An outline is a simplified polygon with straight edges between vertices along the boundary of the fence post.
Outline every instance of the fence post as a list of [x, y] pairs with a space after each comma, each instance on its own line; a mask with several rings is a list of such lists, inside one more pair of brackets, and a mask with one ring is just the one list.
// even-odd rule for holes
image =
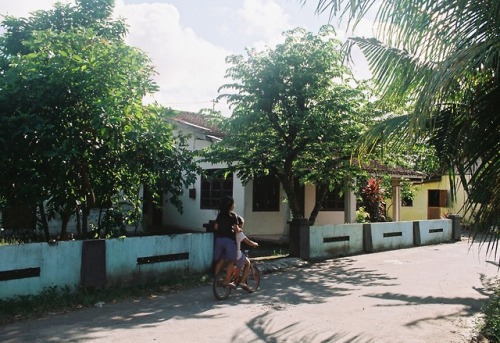
[[84, 240], [82, 246], [82, 251], [81, 282], [83, 287], [92, 287], [101, 288], [106, 286], [106, 240]]
[[414, 221], [413, 224], [413, 241], [415, 246], [419, 246], [422, 244], [421, 239], [420, 226], [420, 222], [418, 221]]
[[462, 232], [461, 227], [461, 221], [462, 217], [458, 215], [452, 214], [447, 217], [452, 220], [452, 239], [456, 241], [457, 241], [461, 240], [461, 236]]
[[289, 222], [290, 234], [289, 250], [290, 256], [297, 257], [304, 259], [310, 259], [310, 222], [306, 219], [300, 218], [302, 219], [295, 219]]
[[373, 252], [373, 243], [371, 229], [371, 225], [370, 223], [367, 223], [363, 224], [363, 248], [366, 253], [370, 253]]

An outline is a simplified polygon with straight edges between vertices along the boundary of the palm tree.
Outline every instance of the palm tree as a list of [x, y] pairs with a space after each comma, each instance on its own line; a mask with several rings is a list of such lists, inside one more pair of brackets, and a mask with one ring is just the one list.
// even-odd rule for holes
[[317, 13], [329, 11], [331, 18], [336, 17], [346, 20], [350, 28], [355, 28], [356, 24], [371, 11], [375, 11], [375, 38], [352, 37], [346, 44], [348, 51], [354, 44], [359, 47], [367, 59], [373, 74], [373, 78], [386, 101], [411, 108], [406, 115], [393, 118], [373, 130], [365, 142], [373, 142], [383, 132], [385, 140], [392, 137], [396, 143], [401, 136], [425, 139], [435, 146], [442, 162], [450, 171], [451, 180], [462, 183], [469, 197], [464, 209], [473, 219], [475, 231], [485, 233], [483, 242], [489, 242], [488, 249], [497, 250], [499, 246], [500, 186], [500, 95], [499, 79], [500, 67], [500, 0], [379, 0], [317, 0]]

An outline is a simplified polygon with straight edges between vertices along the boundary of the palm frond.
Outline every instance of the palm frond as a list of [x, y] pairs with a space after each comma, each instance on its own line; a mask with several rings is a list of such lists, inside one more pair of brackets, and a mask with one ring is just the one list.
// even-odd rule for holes
[[[468, 195], [466, 207], [479, 229], [486, 233], [487, 239], [494, 239], [496, 243], [488, 243], [488, 249], [498, 249], [500, 205], [500, 141], [499, 104], [500, 94], [500, 1], [482, 0], [475, 1], [465, 0], [380, 0], [375, 18], [377, 39], [353, 38], [348, 42], [348, 50], [355, 44], [360, 47], [368, 60], [379, 89], [383, 91], [384, 99], [400, 104], [410, 103], [414, 108], [406, 120], [408, 130], [401, 130], [402, 137], [429, 134], [440, 155], [443, 162], [449, 166], [451, 179], [460, 181]], [[375, 3], [371, 0], [318, 0], [317, 12], [330, 11], [330, 17], [345, 17], [349, 25], [355, 26]], [[372, 141], [386, 129], [377, 126], [372, 133]], [[387, 127], [394, 127], [394, 123], [387, 121]], [[365, 140], [364, 146], [369, 146]]]

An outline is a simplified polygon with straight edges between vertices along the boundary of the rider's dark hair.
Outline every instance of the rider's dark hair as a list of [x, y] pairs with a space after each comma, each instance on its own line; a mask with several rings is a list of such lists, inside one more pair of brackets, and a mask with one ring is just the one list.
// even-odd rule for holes
[[228, 214], [227, 213], [232, 210], [231, 209], [231, 208], [234, 203], [234, 199], [233, 198], [229, 196], [225, 196], [225, 197], [221, 199], [219, 207], [219, 212]]

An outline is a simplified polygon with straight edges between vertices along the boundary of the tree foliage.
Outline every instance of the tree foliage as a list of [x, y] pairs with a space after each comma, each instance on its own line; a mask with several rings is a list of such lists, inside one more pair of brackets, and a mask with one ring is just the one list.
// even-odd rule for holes
[[137, 199], [140, 185], [144, 184], [154, 190], [171, 192], [175, 201], [181, 187], [193, 177], [191, 158], [174, 137], [172, 129], [163, 119], [162, 109], [142, 106], [142, 97], [158, 88], [153, 81], [154, 71], [149, 59], [144, 53], [125, 44], [126, 27], [124, 21], [111, 18], [114, 0], [79, 0], [76, 6], [57, 3], [52, 10], [35, 12], [28, 18], [6, 17], [2, 23], [6, 32], [0, 39], [0, 155], [2, 166], [0, 173], [0, 191], [8, 206], [13, 203], [38, 207], [42, 226], [48, 240], [48, 222], [57, 212], [62, 220], [61, 236], [65, 237], [66, 227], [71, 216], [81, 213], [83, 237], [87, 230], [87, 217], [91, 208], [109, 208], [121, 202], [131, 203], [134, 210], [139, 210]]
[[[348, 46], [358, 45], [367, 57], [378, 86], [384, 93], [384, 99], [401, 104], [411, 103], [412, 109], [407, 115], [392, 119], [384, 127], [385, 133], [393, 133], [394, 139], [401, 139], [401, 133], [412, 139], [425, 137], [435, 147], [443, 165], [448, 167], [453, 185], [461, 182], [469, 197], [465, 209], [473, 219], [477, 229], [486, 233], [486, 238], [496, 239], [498, 247], [500, 202], [500, 144], [498, 133], [500, 129], [500, 117], [498, 113], [500, 94], [500, 1], [450, 1], [446, 0], [392, 1], [382, 0], [379, 5], [375, 21], [378, 25], [375, 38], [352, 37]], [[329, 10], [332, 16], [344, 14], [354, 27], [374, 5], [373, 1], [318, 0], [317, 12]], [[371, 138], [376, 139], [374, 131]]]
[[[325, 191], [342, 185], [357, 167], [350, 164], [350, 158], [354, 143], [370, 118], [371, 111], [367, 102], [370, 93], [366, 87], [355, 83], [349, 70], [342, 63], [343, 57], [340, 51], [341, 43], [334, 38], [333, 28], [326, 26], [316, 35], [299, 28], [285, 33], [285, 41], [274, 48], [262, 51], [248, 50], [246, 58], [242, 55], [228, 56], [227, 61], [231, 66], [227, 71], [226, 77], [234, 82], [221, 86], [222, 95], [232, 107], [233, 112], [229, 120], [220, 120], [225, 136], [222, 142], [213, 145], [206, 159], [212, 162], [227, 162], [230, 166], [229, 171], [235, 171], [244, 182], [259, 176], [273, 175], [279, 179], [286, 193], [293, 218], [304, 218], [298, 197], [300, 186], [309, 183], [317, 184]], [[310, 219], [314, 221], [314, 213]], [[313, 211], [317, 214], [318, 208]]]

